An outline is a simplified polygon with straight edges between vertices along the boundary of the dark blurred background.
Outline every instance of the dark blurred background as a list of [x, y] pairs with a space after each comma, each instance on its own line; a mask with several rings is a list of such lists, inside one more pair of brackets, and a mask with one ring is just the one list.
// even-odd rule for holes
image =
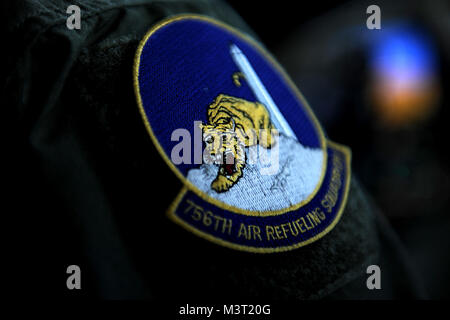
[[[331, 139], [351, 147], [353, 154], [353, 171], [396, 230], [404, 243], [412, 260], [423, 279], [430, 298], [450, 298], [450, 209], [449, 202], [450, 180], [448, 143], [450, 84], [450, 0], [412, 1], [317, 1], [299, 2], [291, 1], [261, 2], [229, 0], [229, 4], [239, 13], [255, 32], [266, 47], [276, 56], [308, 101]], [[369, 30], [365, 24], [370, 15], [366, 13], [367, 6], [377, 4], [381, 10], [381, 30]]]

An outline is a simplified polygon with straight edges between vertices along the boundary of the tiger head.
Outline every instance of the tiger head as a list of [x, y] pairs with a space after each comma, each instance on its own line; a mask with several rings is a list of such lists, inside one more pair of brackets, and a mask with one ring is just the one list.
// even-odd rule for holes
[[203, 157], [205, 163], [214, 164], [219, 166], [221, 175], [230, 176], [242, 167], [245, 162], [245, 157], [244, 144], [236, 133], [234, 120], [230, 118], [228, 119], [224, 119], [214, 124], [201, 124], [200, 127], [203, 133], [203, 140], [206, 145]]

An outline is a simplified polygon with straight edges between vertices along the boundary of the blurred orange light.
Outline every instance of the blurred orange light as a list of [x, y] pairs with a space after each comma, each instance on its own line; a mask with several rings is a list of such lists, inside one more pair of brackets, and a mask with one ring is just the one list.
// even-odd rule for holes
[[428, 118], [436, 108], [440, 90], [438, 84], [432, 79], [419, 83], [410, 86], [400, 85], [392, 81], [392, 79], [386, 79], [381, 76], [377, 76], [372, 83], [371, 93], [374, 109], [380, 122], [390, 127], [403, 127], [413, 125]]

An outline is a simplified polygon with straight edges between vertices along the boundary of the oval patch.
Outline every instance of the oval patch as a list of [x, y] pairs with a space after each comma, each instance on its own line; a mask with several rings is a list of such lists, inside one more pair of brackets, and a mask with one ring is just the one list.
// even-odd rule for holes
[[229, 26], [204, 16], [184, 15], [172, 17], [154, 26], [142, 40], [136, 55], [134, 71], [135, 89], [139, 108], [151, 139], [167, 164], [185, 185], [168, 210], [168, 216], [183, 227], [206, 239], [234, 249], [265, 253], [290, 250], [311, 243], [328, 233], [338, 221], [345, 205], [350, 181], [350, 150], [327, 140], [321, 127], [304, 98], [276, 61], [255, 41]]

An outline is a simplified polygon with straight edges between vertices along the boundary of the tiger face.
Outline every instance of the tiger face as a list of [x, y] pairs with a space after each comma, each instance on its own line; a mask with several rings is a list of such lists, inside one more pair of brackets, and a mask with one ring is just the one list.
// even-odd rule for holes
[[235, 184], [242, 175], [242, 170], [245, 165], [245, 157], [244, 144], [238, 136], [232, 123], [232, 121], [226, 122], [227, 121], [214, 125], [200, 125], [203, 132], [203, 140], [206, 145], [203, 158], [206, 163], [217, 165], [219, 168], [217, 177], [211, 185], [214, 190], [218, 192], [223, 192], [228, 190], [231, 186]]
[[210, 163], [222, 166], [221, 170], [225, 168], [225, 172], [230, 173], [235, 172], [235, 165], [240, 161], [245, 160], [242, 158], [244, 145], [240, 140], [234, 129], [229, 127], [228, 125], [220, 125], [202, 125], [203, 136], [203, 140], [206, 146], [204, 154], [204, 159], [206, 163]]
[[217, 192], [224, 192], [230, 189], [242, 176], [246, 161], [246, 156], [244, 148], [259, 144], [265, 148], [270, 148], [272, 144], [271, 130], [272, 126], [268, 112], [262, 104], [255, 102], [250, 102], [242, 99], [220, 94], [208, 107], [207, 113], [208, 117], [208, 124], [200, 125], [203, 133], [203, 140], [206, 146], [203, 158], [205, 162], [219, 166], [219, 170], [216, 179], [212, 182], [211, 187]]

